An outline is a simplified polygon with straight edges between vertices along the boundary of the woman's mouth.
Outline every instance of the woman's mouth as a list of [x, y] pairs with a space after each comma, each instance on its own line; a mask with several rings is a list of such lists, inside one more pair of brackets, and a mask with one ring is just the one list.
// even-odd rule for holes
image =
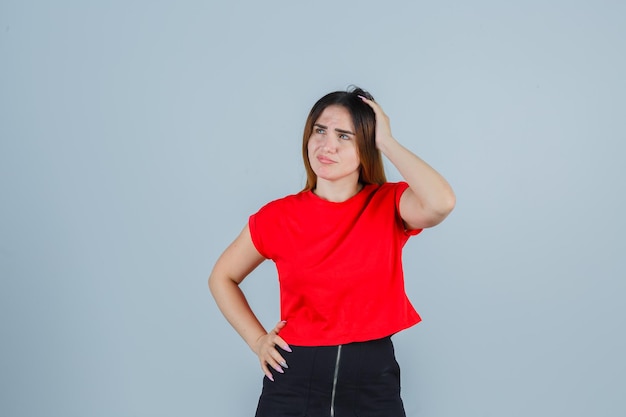
[[335, 163], [335, 161], [327, 157], [321, 155], [317, 157], [318, 161], [323, 164], [330, 164]]

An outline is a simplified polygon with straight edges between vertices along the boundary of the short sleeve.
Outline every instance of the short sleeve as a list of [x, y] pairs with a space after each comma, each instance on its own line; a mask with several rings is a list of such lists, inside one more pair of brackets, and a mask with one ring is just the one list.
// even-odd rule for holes
[[263, 218], [262, 209], [260, 211], [254, 214], [249, 217], [248, 224], [250, 232], [251, 239], [255, 247], [260, 254], [264, 257], [268, 259], [271, 257], [267, 255], [267, 250], [265, 247], [263, 237]]
[[[398, 213], [398, 216], [403, 225], [405, 225], [400, 216], [400, 200], [402, 195], [409, 187], [408, 183], [404, 182], [399, 182], [395, 184], [395, 189], [394, 193], [395, 201], [396, 212]], [[406, 229], [405, 227], [404, 231], [407, 236], [413, 236], [419, 234], [424, 229]]]

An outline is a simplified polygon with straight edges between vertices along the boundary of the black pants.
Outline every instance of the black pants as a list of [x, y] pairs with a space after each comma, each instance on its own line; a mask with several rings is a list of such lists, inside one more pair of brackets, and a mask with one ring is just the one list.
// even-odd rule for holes
[[400, 372], [390, 337], [372, 341], [355, 343], [338, 346], [306, 347], [291, 346], [293, 353], [280, 350], [289, 367], [283, 375], [273, 370], [274, 382], [265, 377], [263, 381], [263, 388], [255, 417], [406, 417], [400, 394]]

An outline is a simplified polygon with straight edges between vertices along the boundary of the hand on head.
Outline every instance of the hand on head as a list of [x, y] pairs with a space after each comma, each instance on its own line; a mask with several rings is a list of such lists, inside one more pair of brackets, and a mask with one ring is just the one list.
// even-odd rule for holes
[[373, 109], [376, 119], [376, 127], [375, 136], [376, 146], [380, 149], [382, 144], [389, 140], [393, 139], [392, 132], [391, 134], [390, 119], [384, 112], [381, 106], [376, 102], [372, 99], [368, 99], [366, 96], [359, 95], [359, 98]]

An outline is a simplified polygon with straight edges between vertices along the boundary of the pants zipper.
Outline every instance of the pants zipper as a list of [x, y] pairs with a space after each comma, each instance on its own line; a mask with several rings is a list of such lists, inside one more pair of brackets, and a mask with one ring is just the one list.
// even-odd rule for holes
[[338, 376], [342, 345], [339, 345], [337, 351], [336, 361], [335, 365], [333, 381], [333, 385], [331, 397], [330, 413], [330, 417], [334, 417], [334, 406], [336, 391], [337, 382]]

